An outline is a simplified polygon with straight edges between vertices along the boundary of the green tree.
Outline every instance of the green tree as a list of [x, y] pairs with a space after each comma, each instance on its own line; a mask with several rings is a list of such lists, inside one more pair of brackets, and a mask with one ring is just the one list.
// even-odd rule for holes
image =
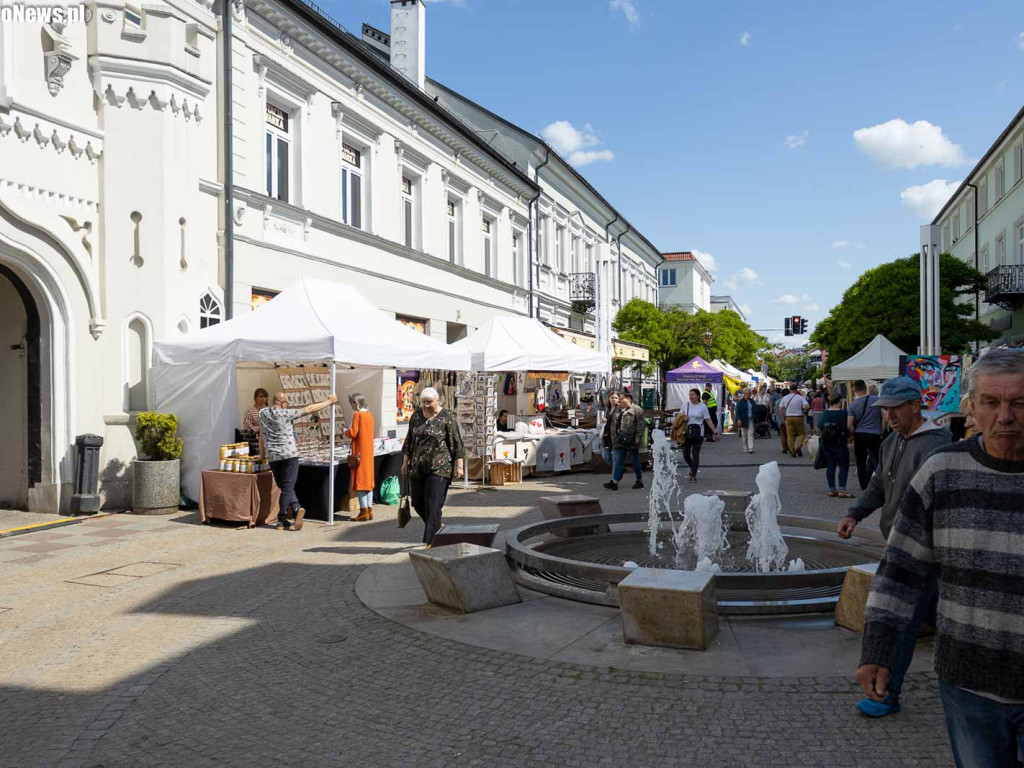
[[[919, 342], [919, 256], [914, 255], [867, 270], [844, 294], [842, 300], [817, 326], [809, 339], [828, 351], [829, 364], [842, 362], [862, 349], [878, 334], [883, 334], [894, 344], [908, 353], [916, 352]], [[953, 354], [964, 352], [975, 339], [986, 341], [995, 338], [999, 333], [974, 319], [974, 303], [963, 300], [986, 287], [986, 277], [971, 266], [948, 254], [942, 254], [940, 265], [940, 308], [941, 334], [943, 350]]]

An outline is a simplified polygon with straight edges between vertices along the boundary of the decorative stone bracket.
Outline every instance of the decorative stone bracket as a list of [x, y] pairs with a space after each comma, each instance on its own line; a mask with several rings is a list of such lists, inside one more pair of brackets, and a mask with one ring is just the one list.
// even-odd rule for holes
[[6, 137], [11, 133], [24, 144], [32, 140], [41, 148], [50, 147], [60, 154], [66, 151], [76, 160], [84, 154], [93, 163], [102, 155], [102, 148], [98, 152], [90, 138], [83, 139], [59, 125], [27, 115], [12, 112], [6, 115], [0, 112], [0, 138]]

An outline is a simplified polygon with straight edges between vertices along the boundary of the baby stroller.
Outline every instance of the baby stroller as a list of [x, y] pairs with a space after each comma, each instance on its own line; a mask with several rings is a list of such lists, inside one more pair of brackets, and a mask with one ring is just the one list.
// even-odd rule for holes
[[755, 439], [772, 438], [771, 428], [770, 413], [768, 407], [763, 405], [754, 405], [754, 433]]

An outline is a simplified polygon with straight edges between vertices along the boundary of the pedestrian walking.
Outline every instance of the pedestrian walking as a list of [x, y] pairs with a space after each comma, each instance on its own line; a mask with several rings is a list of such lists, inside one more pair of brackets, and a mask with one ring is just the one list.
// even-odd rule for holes
[[375, 428], [373, 416], [364, 397], [359, 393], [351, 393], [348, 400], [353, 412], [352, 426], [344, 432], [344, 436], [352, 440], [352, 447], [348, 464], [351, 475], [351, 491], [357, 495], [360, 512], [352, 521], [357, 522], [372, 521], [373, 494], [375, 486], [374, 445]]
[[773, 404], [773, 414], [779, 434], [782, 449], [782, 453], [787, 454], [789, 453], [785, 416], [785, 409], [781, 405], [784, 397], [780, 389], [777, 393], [778, 396]]
[[642, 407], [633, 403], [632, 393], [624, 392], [618, 397], [621, 411], [613, 442], [613, 470], [612, 479], [603, 486], [611, 490], [618, 490], [618, 482], [622, 479], [625, 469], [625, 461], [628, 455], [636, 478], [632, 489], [644, 489], [639, 449], [645, 425]]
[[[707, 383], [705, 386], [704, 392], [701, 396], [701, 400], [707, 408], [712, 422], [714, 426], [715, 435], [721, 428], [718, 418], [718, 403], [711, 384]], [[714, 435], [708, 438], [710, 442], [715, 442]]]
[[[324, 401], [301, 408], [288, 408], [288, 395], [284, 392], [276, 392], [271, 406], [261, 409], [258, 417], [260, 454], [266, 456], [275, 481], [280, 490], [278, 521], [270, 527], [291, 531], [301, 531], [305, 512], [295, 492], [295, 486], [299, 465], [299, 454], [293, 427], [294, 421], [305, 415], [311, 415], [338, 402], [337, 396], [333, 393]], [[289, 518], [289, 513], [293, 514], [294, 518]]]
[[620, 400], [618, 392], [613, 390], [607, 397], [606, 410], [606, 420], [602, 432], [601, 446], [602, 450], [602, 457], [609, 467], [613, 467], [613, 443], [621, 413], [619, 406]]
[[818, 390], [813, 393], [810, 410], [812, 417], [812, 426], [813, 434], [820, 435], [822, 416], [827, 408], [826, 396], [823, 390]]
[[684, 460], [690, 469], [689, 478], [689, 483], [696, 483], [696, 479], [699, 468], [701, 447], [707, 434], [714, 435], [716, 431], [708, 409], [701, 400], [701, 393], [695, 388], [690, 390], [688, 403], [684, 406], [687, 418], [686, 437], [683, 448]]
[[437, 390], [429, 386], [420, 392], [420, 409], [412, 415], [403, 451], [402, 473], [408, 476], [412, 505], [425, 524], [423, 542], [429, 547], [441, 525], [442, 512], [451, 480], [464, 475], [465, 450], [456, 417], [450, 410], [442, 408]]
[[805, 414], [810, 406], [806, 399], [799, 391], [797, 384], [793, 383], [790, 387], [790, 393], [780, 401], [780, 408], [785, 415], [785, 420], [788, 452], [795, 457], [802, 457], [802, 447], [806, 433], [805, 422]]
[[1024, 627], [1021, 600], [1024, 590], [1024, 559], [1020, 545], [1024, 535], [1024, 351], [1008, 349], [987, 351], [967, 372], [967, 386], [980, 436], [938, 448], [925, 462], [906, 490], [868, 599], [858, 681], [870, 699], [881, 704], [891, 700], [892, 676], [903, 637], [936, 581], [940, 597], [936, 621], [935, 669], [954, 758], [959, 767], [1020, 766], [1020, 752], [1024, 742]]
[[853, 441], [858, 481], [862, 491], [866, 489], [879, 462], [879, 451], [882, 440], [882, 412], [880, 408], [871, 407], [878, 397], [868, 394], [864, 380], [858, 380], [854, 382], [855, 399], [849, 408], [848, 428], [853, 435]]
[[[837, 532], [840, 538], [849, 539], [860, 522], [879, 510], [879, 527], [886, 538], [890, 537], [897, 512], [913, 477], [933, 452], [950, 444], [951, 436], [948, 431], [926, 420], [921, 411], [921, 389], [918, 383], [907, 377], [894, 377], [883, 384], [881, 397], [876, 398], [870, 407], [880, 411], [893, 428], [893, 433], [881, 444], [879, 464], [867, 488], [851, 507], [846, 517], [840, 521]], [[899, 711], [902, 682], [912, 659], [921, 623], [934, 616], [937, 595], [934, 583], [930, 583], [900, 638], [890, 663], [889, 698], [880, 702], [867, 698], [857, 702], [857, 709], [870, 716], [881, 717]]]
[[[847, 411], [842, 408], [842, 397], [837, 393], [829, 396], [829, 409], [824, 412], [820, 424], [820, 447], [826, 462], [826, 477], [829, 488], [828, 496], [848, 499], [853, 497], [846, 489], [850, 464], [849, 443], [851, 439], [847, 424], [848, 416]], [[838, 468], [838, 486], [836, 477]]]
[[741, 435], [743, 453], [754, 453], [754, 409], [755, 405], [751, 397], [751, 391], [748, 387], [741, 390], [741, 398], [735, 404], [735, 419]]

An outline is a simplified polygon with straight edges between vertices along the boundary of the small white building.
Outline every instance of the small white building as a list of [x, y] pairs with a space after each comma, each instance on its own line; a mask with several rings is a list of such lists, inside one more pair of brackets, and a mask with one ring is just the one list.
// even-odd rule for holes
[[712, 307], [711, 285], [715, 280], [691, 251], [663, 253], [664, 262], [658, 267], [659, 288], [658, 303], [662, 308], [677, 308], [694, 315], [698, 310], [711, 311]]
[[725, 310], [729, 310], [738, 314], [743, 321], [748, 322], [745, 314], [732, 297], [728, 295], [716, 296], [712, 295], [710, 298], [710, 312], [719, 312]]
[[[9, 438], [0, 467], [0, 508], [64, 509], [74, 476], [74, 436], [90, 432], [104, 437], [99, 478], [107, 507], [129, 504], [134, 415], [156, 405], [149, 364], [153, 342], [249, 312], [303, 273], [352, 285], [377, 306], [442, 341], [456, 341], [496, 314], [536, 314], [553, 325], [595, 330], [583, 303], [595, 301], [595, 291], [576, 300], [571, 275], [595, 273], [613, 310], [633, 296], [654, 297], [657, 251], [578, 174], [553, 157], [540, 170], [542, 146], [530, 145], [533, 162], [519, 161], [437, 96], [424, 71], [426, 7], [422, 0], [391, 0], [392, 33], [357, 37], [302, 0], [230, 0], [234, 206], [226, 211], [222, 8], [209, 0], [156, 0], [143, 4], [95, 0], [83, 24], [3, 23], [0, 27], [0, 397], [5, 402], [0, 429]], [[385, 395], [394, 398], [394, 372], [382, 374]]]
[[[939, 227], [942, 252], [951, 254], [973, 266], [988, 276], [988, 288], [980, 297], [978, 312], [980, 320], [1003, 335], [988, 344], [995, 347], [1004, 344], [1015, 346], [1024, 345], [1024, 182], [1024, 109], [1020, 109], [931, 223]], [[974, 297], [969, 297], [971, 304], [975, 304]]]

